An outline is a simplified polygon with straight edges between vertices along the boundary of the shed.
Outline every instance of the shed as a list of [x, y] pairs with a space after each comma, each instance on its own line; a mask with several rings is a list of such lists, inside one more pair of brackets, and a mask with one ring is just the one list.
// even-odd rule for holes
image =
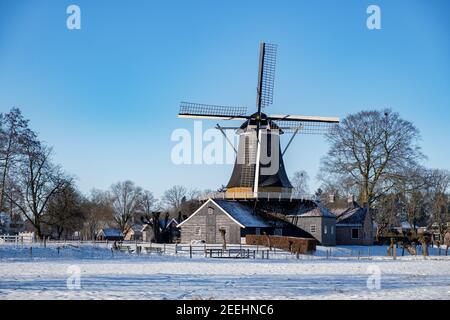
[[121, 231], [117, 229], [109, 228], [105, 228], [103, 229], [99, 229], [101, 230], [97, 233], [96, 238], [98, 240], [104, 240], [117, 241], [121, 241], [125, 238], [124, 237]]

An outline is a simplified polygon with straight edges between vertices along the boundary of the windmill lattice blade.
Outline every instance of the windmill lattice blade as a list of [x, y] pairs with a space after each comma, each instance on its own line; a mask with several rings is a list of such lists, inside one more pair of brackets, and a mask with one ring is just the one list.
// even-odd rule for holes
[[273, 103], [273, 96], [274, 86], [275, 72], [277, 49], [277, 45], [265, 43], [264, 48], [264, 56], [263, 69], [261, 91], [261, 107], [265, 108]]
[[324, 134], [335, 131], [338, 124], [329, 122], [318, 122], [302, 121], [296, 120], [298, 121], [282, 120], [273, 120], [282, 131], [287, 132], [293, 132], [297, 130], [299, 134]]
[[205, 118], [210, 119], [232, 119], [243, 120], [247, 119], [246, 112], [246, 107], [240, 107], [224, 106], [203, 104], [186, 102], [181, 102], [179, 114], [179, 117]]
[[295, 121], [306, 122], [316, 122], [335, 123], [339, 123], [339, 118], [335, 117], [329, 117], [311, 116], [291, 115], [271, 115], [268, 117], [272, 120], [279, 120], [297, 122]]

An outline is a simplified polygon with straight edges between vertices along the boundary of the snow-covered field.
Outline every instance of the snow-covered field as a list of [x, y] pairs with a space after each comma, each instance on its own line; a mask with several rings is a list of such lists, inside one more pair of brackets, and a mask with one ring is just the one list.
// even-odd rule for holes
[[[30, 254], [29, 245], [2, 244], [0, 248], [0, 299], [450, 299], [450, 257], [440, 256], [420, 257], [404, 256], [395, 260], [384, 256], [386, 247], [371, 247], [371, 258], [362, 252], [368, 247], [339, 247], [331, 249], [337, 257], [323, 258], [327, 248], [319, 247], [315, 257], [304, 256], [299, 259], [273, 259], [269, 260], [255, 259], [211, 259], [197, 255], [192, 259], [185, 255], [156, 255], [112, 254], [109, 247], [96, 245], [66, 246], [58, 251], [56, 246], [35, 246]], [[80, 289], [76, 286], [77, 271], [80, 271]], [[354, 256], [355, 251], [362, 255], [359, 260]], [[377, 289], [378, 274], [380, 288]]]

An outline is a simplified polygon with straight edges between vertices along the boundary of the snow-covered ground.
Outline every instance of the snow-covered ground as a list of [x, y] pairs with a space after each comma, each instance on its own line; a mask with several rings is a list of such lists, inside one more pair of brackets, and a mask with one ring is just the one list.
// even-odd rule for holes
[[[0, 299], [450, 299], [450, 257], [440, 256], [420, 257], [400, 256], [395, 260], [385, 257], [386, 247], [371, 247], [371, 258], [362, 250], [368, 247], [333, 247], [331, 259], [324, 258], [324, 252], [330, 248], [319, 247], [315, 257], [303, 256], [299, 259], [210, 259], [196, 254], [192, 260], [186, 255], [143, 255], [112, 253], [108, 246], [87, 244], [61, 247], [58, 254], [57, 246], [51, 245], [45, 248], [36, 244], [30, 253], [29, 245], [2, 244], [0, 248]], [[76, 272], [80, 270], [80, 289], [76, 288]], [[361, 260], [355, 256], [355, 252], [360, 254]]]

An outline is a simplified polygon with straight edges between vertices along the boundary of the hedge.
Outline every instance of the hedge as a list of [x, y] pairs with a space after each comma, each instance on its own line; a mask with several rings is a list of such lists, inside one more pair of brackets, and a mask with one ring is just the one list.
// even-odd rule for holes
[[281, 236], [263, 235], [252, 235], [248, 234], [250, 235], [246, 235], [246, 244], [251, 245], [258, 245], [272, 247], [288, 251], [295, 253], [305, 254], [309, 254], [313, 253], [316, 249], [316, 245], [317, 241], [313, 239], [294, 237]]

